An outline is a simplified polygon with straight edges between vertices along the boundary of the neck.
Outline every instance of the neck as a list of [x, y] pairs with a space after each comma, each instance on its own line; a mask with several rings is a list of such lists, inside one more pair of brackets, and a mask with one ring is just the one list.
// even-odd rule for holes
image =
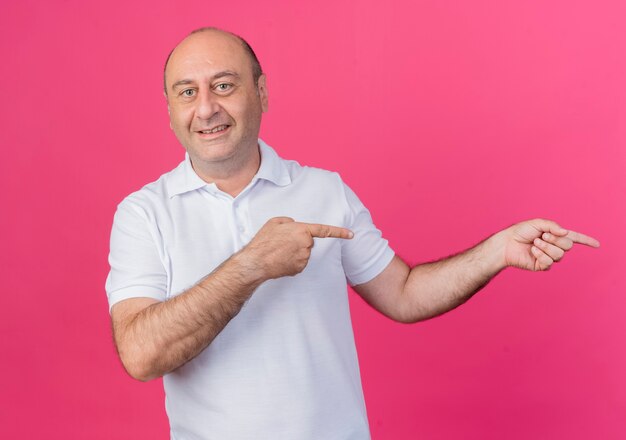
[[258, 145], [251, 150], [250, 154], [245, 157], [238, 157], [218, 162], [208, 163], [192, 160], [192, 166], [197, 175], [203, 180], [208, 183], [214, 183], [222, 191], [235, 198], [250, 182], [260, 167], [260, 151]]

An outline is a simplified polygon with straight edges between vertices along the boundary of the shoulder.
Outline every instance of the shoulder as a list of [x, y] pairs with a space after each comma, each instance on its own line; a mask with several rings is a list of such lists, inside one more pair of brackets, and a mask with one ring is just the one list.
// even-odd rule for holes
[[171, 196], [171, 189], [173, 182], [175, 182], [179, 175], [184, 162], [183, 162], [170, 171], [161, 175], [158, 179], [145, 185], [141, 188], [127, 195], [118, 205], [117, 210], [131, 210], [140, 213], [147, 214], [162, 209], [166, 206]]
[[269, 151], [272, 155], [273, 159], [280, 162], [279, 168], [285, 170], [284, 172], [289, 176], [290, 186], [291, 190], [303, 197], [311, 197], [324, 202], [333, 201], [341, 204], [345, 206], [351, 206], [356, 197], [351, 189], [343, 180], [341, 176], [338, 172], [313, 166], [302, 165], [298, 162], [294, 160], [285, 159], [278, 155], [273, 149], [260, 140], [260, 144], [265, 151]]
[[338, 190], [341, 190], [345, 184], [338, 172], [320, 168], [309, 166], [304, 166], [295, 161], [285, 160], [284, 162], [286, 165], [293, 182], [297, 184], [299, 183], [319, 185], [328, 189], [334, 188]]

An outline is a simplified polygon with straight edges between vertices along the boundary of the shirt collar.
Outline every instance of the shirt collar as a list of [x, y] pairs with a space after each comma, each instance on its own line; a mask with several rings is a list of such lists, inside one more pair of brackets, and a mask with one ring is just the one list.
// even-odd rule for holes
[[[251, 181], [253, 182], [259, 179], [267, 180], [279, 186], [285, 186], [291, 183], [291, 179], [288, 169], [284, 162], [273, 149], [262, 140], [258, 139], [259, 148], [260, 148], [261, 161], [259, 169]], [[206, 186], [215, 188], [215, 184], [209, 184], [200, 178], [193, 169], [188, 153], [185, 153], [185, 160], [170, 173], [167, 182], [168, 193], [170, 198], [187, 192], [193, 191]]]
[[288, 169], [283, 159], [279, 157], [275, 150], [265, 143], [263, 140], [259, 139], [259, 143], [261, 158], [261, 163], [256, 175], [252, 180], [261, 179], [270, 181], [278, 186], [285, 186], [291, 184], [291, 177]]

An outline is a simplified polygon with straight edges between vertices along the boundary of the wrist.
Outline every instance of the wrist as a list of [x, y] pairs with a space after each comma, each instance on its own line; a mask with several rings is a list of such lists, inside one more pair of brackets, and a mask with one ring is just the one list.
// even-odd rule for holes
[[500, 231], [491, 236], [484, 242], [487, 267], [489, 271], [495, 274], [499, 272], [508, 266], [506, 258], [507, 229]]
[[259, 262], [259, 259], [249, 251], [247, 247], [244, 247], [243, 249], [236, 253], [228, 260], [229, 264], [241, 279], [242, 283], [256, 287], [269, 279], [265, 274], [263, 267]]

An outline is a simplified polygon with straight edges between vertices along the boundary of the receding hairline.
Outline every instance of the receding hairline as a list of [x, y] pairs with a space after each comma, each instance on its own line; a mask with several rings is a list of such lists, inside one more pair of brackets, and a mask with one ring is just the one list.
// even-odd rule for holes
[[207, 32], [216, 32], [225, 34], [235, 38], [242, 46], [251, 61], [253, 78], [256, 85], [260, 77], [263, 73], [260, 63], [253, 49], [245, 39], [235, 33], [215, 27], [202, 27], [192, 31], [181, 40], [169, 53], [164, 64], [163, 75], [163, 85], [165, 94], [167, 95], [166, 70], [172, 55], [178, 46], [185, 40], [192, 35]]

